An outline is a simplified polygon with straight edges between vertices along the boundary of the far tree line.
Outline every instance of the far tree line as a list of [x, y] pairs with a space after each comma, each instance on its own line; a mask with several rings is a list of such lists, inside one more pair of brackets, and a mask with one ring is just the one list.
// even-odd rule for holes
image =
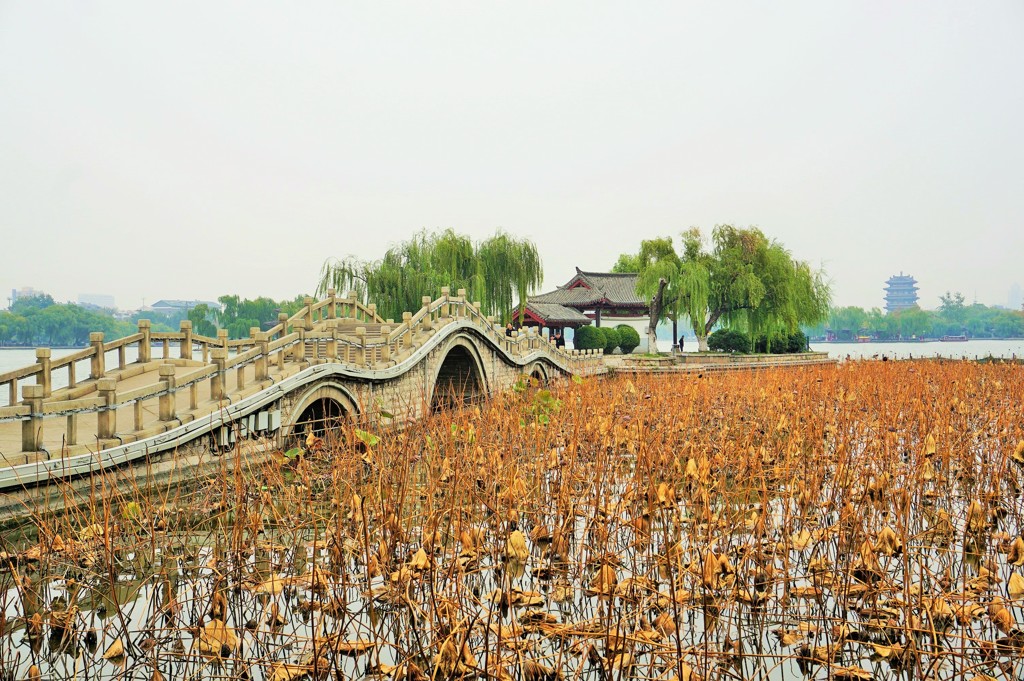
[[864, 336], [880, 340], [924, 338], [940, 338], [944, 336], [966, 336], [970, 338], [1024, 338], [1024, 311], [990, 307], [979, 303], [967, 304], [962, 294], [948, 292], [940, 297], [940, 306], [934, 310], [924, 310], [917, 306], [898, 311], [887, 313], [878, 308], [866, 309], [855, 306], [836, 307], [831, 310], [827, 320], [805, 329], [811, 337], [831, 336], [840, 341], [851, 341]]
[[290, 300], [276, 301], [269, 298], [243, 299], [236, 295], [226, 295], [219, 298], [221, 310], [202, 304], [178, 313], [160, 314], [149, 311], [138, 311], [126, 316], [118, 316], [114, 310], [86, 307], [69, 303], [56, 303], [49, 294], [16, 299], [8, 311], [0, 311], [0, 346], [55, 347], [81, 347], [87, 345], [90, 332], [102, 331], [109, 340], [136, 333], [139, 319], [150, 319], [153, 331], [179, 331], [182, 319], [191, 320], [195, 334], [215, 337], [219, 329], [227, 329], [230, 338], [248, 337], [252, 327], [266, 328], [277, 323], [279, 313], [293, 314], [303, 306], [303, 295]]

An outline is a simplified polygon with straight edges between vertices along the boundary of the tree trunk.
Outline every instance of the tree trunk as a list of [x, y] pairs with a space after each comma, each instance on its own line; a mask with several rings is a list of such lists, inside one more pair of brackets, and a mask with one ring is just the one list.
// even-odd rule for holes
[[698, 346], [698, 351], [705, 352], [709, 351], [708, 343], [707, 341], [708, 337], [707, 334], [697, 334]]
[[656, 331], [658, 320], [661, 314], [663, 294], [668, 282], [665, 278], [660, 278], [657, 291], [652, 300], [650, 306], [650, 318], [647, 333], [649, 353], [657, 353], [657, 340]]

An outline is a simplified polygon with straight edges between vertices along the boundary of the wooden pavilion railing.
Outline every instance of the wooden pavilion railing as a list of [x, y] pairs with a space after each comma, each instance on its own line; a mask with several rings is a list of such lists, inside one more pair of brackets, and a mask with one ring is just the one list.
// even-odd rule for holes
[[[379, 318], [374, 304], [364, 305], [352, 293], [340, 298], [332, 290], [324, 300], [305, 299], [303, 308], [290, 317], [282, 313], [277, 325], [264, 331], [252, 327], [249, 338], [229, 340], [224, 329], [214, 338], [193, 333], [191, 321], [182, 321], [179, 333], [152, 333], [149, 320], [140, 320], [135, 334], [107, 342], [101, 332], [90, 334], [90, 347], [54, 360], [48, 347], [36, 349], [37, 364], [0, 374], [0, 393], [8, 395], [8, 406], [0, 406], [0, 423], [21, 421], [23, 453], [43, 450], [44, 423], [64, 417], [64, 449], [81, 443], [79, 420], [84, 413], [96, 413], [96, 432], [88, 434], [89, 442], [99, 449], [165, 431], [169, 423], [187, 415], [177, 413], [178, 396], [188, 392], [188, 415], [201, 409], [199, 387], [206, 381], [210, 390], [206, 406], [214, 407], [246, 390], [246, 369], [252, 366], [256, 384], [266, 381], [272, 373], [323, 362], [340, 362], [355, 369], [378, 370], [408, 362], [414, 353], [449, 324], [468, 326], [512, 358], [524, 358], [534, 352], [551, 360], [568, 373], [587, 375], [605, 370], [599, 352], [559, 349], [531, 329], [510, 337], [494, 319], [481, 314], [479, 303], [469, 303], [462, 288], [453, 297], [446, 286], [437, 300], [424, 295], [419, 311], [404, 313], [401, 322]], [[130, 389], [118, 388], [124, 381], [147, 372], [156, 372], [154, 383]], [[133, 416], [130, 430], [118, 427], [117, 410], [131, 404]], [[158, 407], [159, 423], [145, 423], [145, 405]], [[89, 361], [88, 378], [77, 376], [76, 365]], [[53, 377], [63, 371], [66, 385], [55, 390]], [[127, 362], [127, 349], [136, 348], [137, 360]], [[228, 372], [234, 372], [234, 390], [229, 390]]]

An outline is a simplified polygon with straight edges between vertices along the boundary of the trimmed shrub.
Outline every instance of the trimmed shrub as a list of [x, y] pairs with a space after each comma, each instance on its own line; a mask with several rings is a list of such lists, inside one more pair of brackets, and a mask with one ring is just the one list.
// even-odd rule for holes
[[806, 336], [803, 332], [799, 330], [792, 334], [780, 334], [770, 336], [770, 349], [768, 343], [769, 336], [761, 336], [756, 339], [755, 346], [755, 351], [760, 353], [781, 354], [799, 353], [808, 350], [808, 340]]
[[620, 341], [620, 335], [616, 329], [612, 327], [601, 327], [604, 337], [605, 342], [604, 349], [604, 354], [612, 354], [619, 345]]
[[598, 349], [602, 349], [605, 347], [604, 336], [600, 329], [597, 327], [589, 326], [582, 326], [575, 330], [573, 343], [575, 349], [583, 350]]
[[621, 324], [615, 327], [619, 335], [619, 347], [623, 354], [630, 354], [640, 343], [640, 336], [638, 331], [630, 325], [625, 324]]
[[712, 333], [708, 338], [708, 346], [710, 350], [729, 352], [745, 353], [750, 351], [750, 338], [745, 334], [738, 331], [727, 329], [721, 329]]
[[787, 353], [798, 353], [806, 351], [809, 349], [809, 342], [807, 336], [800, 329], [788, 337], [787, 348]]

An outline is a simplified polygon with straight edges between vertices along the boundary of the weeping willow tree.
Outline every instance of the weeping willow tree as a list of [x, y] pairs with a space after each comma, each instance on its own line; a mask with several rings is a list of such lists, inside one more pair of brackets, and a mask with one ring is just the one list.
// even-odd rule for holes
[[392, 246], [379, 261], [365, 261], [352, 256], [327, 260], [321, 269], [318, 293], [322, 296], [330, 287], [340, 292], [354, 291], [363, 302], [375, 302], [381, 317], [400, 319], [402, 312], [419, 310], [422, 295], [438, 296], [443, 285], [454, 291], [463, 287], [471, 300], [480, 300], [483, 313], [506, 320], [510, 318], [515, 304], [524, 305], [528, 295], [541, 284], [543, 277], [542, 264], [535, 245], [529, 240], [516, 238], [500, 232], [478, 243], [449, 229], [442, 232], [421, 231], [408, 240]]
[[812, 270], [806, 262], [796, 260], [778, 241], [768, 239], [759, 229], [718, 225], [712, 231], [711, 250], [706, 249], [701, 232], [695, 228], [683, 233], [684, 254], [681, 259], [681, 278], [682, 304], [697, 336], [700, 350], [707, 350], [707, 337], [717, 324], [746, 329], [752, 338], [759, 336], [774, 337], [795, 332], [801, 324], [814, 324], [826, 318], [830, 310], [831, 292], [822, 272]]
[[638, 272], [637, 294], [650, 298], [662, 278], [667, 281], [661, 311], [662, 317], [673, 320], [673, 343], [677, 337], [676, 322], [688, 319], [698, 340], [698, 349], [706, 352], [708, 335], [719, 324], [748, 331], [751, 337], [765, 336], [769, 339], [796, 331], [801, 324], [815, 324], [829, 315], [831, 293], [822, 273], [814, 271], [804, 262], [795, 260], [781, 244], [768, 238], [757, 228], [740, 229], [729, 225], [718, 225], [713, 231], [709, 249], [699, 228], [692, 228], [682, 234], [682, 254], [676, 254], [670, 237], [643, 241], [639, 253], [621, 255], [614, 270]]

